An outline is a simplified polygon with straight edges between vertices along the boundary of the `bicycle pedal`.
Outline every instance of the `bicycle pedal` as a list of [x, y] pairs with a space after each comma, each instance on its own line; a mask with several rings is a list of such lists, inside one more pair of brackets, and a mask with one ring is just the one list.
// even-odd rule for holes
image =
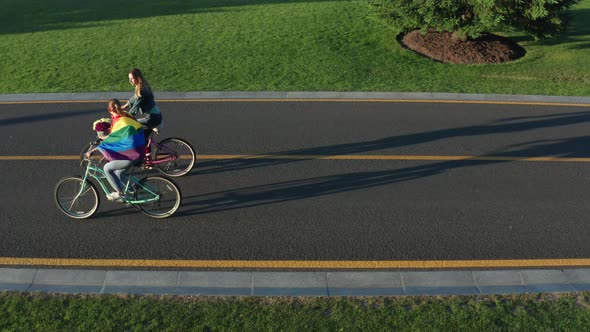
[[114, 200], [114, 202], [119, 203], [127, 203], [130, 199], [131, 201], [132, 197], [126, 196], [122, 196], [118, 197], [118, 198]]

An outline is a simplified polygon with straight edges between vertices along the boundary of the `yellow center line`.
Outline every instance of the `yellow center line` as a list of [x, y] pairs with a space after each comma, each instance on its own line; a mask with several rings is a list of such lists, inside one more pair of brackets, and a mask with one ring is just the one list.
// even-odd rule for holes
[[56, 156], [50, 155], [34, 155], [30, 156], [0, 156], [0, 160], [3, 161], [17, 161], [36, 160], [34, 161], [41, 160], [80, 160], [80, 156], [62, 155], [54, 155]]
[[[0, 265], [96, 267], [136, 267], [201, 268], [259, 268], [278, 269], [282, 268], [291, 269], [422, 269], [445, 268], [491, 268], [554, 267], [573, 267], [590, 266], [590, 259], [550, 259], [514, 260], [435, 260], [413, 261], [409, 260], [389, 261], [310, 261], [294, 260], [272, 261], [254, 260], [250, 261], [230, 260], [137, 260], [115, 259], [76, 259], [54, 258], [24, 258], [0, 257]], [[511, 161], [556, 161], [589, 162], [590, 158], [531, 157], [457, 156], [360, 155], [200, 155], [198, 159], [317, 159], [340, 160], [488, 160]], [[0, 156], [0, 160], [78, 160], [79, 156], [64, 155], [66, 156]]]
[[125, 268], [138, 267], [169, 268], [234, 268], [291, 269], [428, 269], [463, 268], [532, 268], [555, 267], [590, 267], [590, 259], [586, 258], [572, 259], [518, 259], [494, 260], [394, 260], [386, 261], [380, 260], [376, 261], [336, 260], [331, 261], [323, 260], [234, 260], [163, 260], [141, 259], [80, 259], [58, 258], [34, 258], [0, 257], [0, 265], [23, 266], [51, 266], [84, 267], [121, 267]]
[[[208, 155], [197, 155], [197, 160], [256, 159], [280, 159], [303, 160], [387, 160], [410, 161], [513, 161], [536, 162], [590, 162], [590, 158], [582, 157], [563, 157], [541, 156], [534, 157], [516, 156], [474, 156], [414, 155], [300, 155], [278, 154], [261, 154], [257, 155], [239, 154], [212, 154]], [[55, 160], [79, 160], [80, 157], [76, 155], [31, 155], [29, 156], [7, 155], [5, 156], [0, 156], [0, 161]], [[190, 156], [181, 156], [182, 159], [186, 159]]]
[[[480, 104], [503, 105], [521, 105], [544, 106], [586, 107], [590, 106], [588, 103], [545, 102], [517, 101], [502, 101], [480, 100], [464, 100], [410, 99], [373, 99], [367, 98], [363, 99], [345, 98], [199, 98], [197, 99], [159, 99], [158, 103], [195, 103], [218, 102], [239, 102], [243, 103], [258, 102], [343, 102], [366, 103], [436, 103], [459, 104]], [[99, 100], [90, 99], [86, 100], [46, 100], [24, 101], [6, 101], [0, 102], [0, 105], [23, 104], [57, 104], [80, 103], [103, 103], [107, 100]]]
[[436, 103], [459, 104], [487, 104], [510, 105], [522, 105], [545, 106], [572, 106], [585, 107], [590, 106], [590, 104], [584, 103], [543, 102], [511, 101], [497, 101], [475, 100], [449, 100], [435, 99], [431, 100], [425, 99], [365, 99], [343, 98], [260, 98], [248, 99], [244, 98], [226, 99], [208, 98], [210, 99], [194, 99], [180, 100], [172, 99], [162, 100], [162, 102], [171, 102], [175, 103], [190, 102], [347, 102], [370, 103]]
[[590, 162], [590, 158], [578, 158], [541, 156], [537, 157], [500, 156], [447, 156], [425, 155], [297, 155], [264, 154], [260, 155], [199, 155], [197, 159], [284, 159], [309, 159], [332, 160], [398, 160], [421, 161], [468, 161], [472, 160], [477, 161], [520, 161], [543, 162]]

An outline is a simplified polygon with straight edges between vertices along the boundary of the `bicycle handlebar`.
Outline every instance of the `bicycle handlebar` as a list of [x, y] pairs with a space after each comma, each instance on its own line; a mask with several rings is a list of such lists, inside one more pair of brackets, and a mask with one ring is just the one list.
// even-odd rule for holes
[[86, 153], [95, 147], [99, 145], [101, 140], [100, 137], [97, 137], [97, 138], [89, 142], [89, 149], [83, 154], [83, 158], [81, 159], [80, 166], [83, 166], [85, 162], [91, 163], [91, 156], [90, 158], [86, 156]]
[[80, 162], [80, 166], [83, 166], [85, 162], [90, 163], [90, 158], [87, 158], [85, 155], [84, 157]]

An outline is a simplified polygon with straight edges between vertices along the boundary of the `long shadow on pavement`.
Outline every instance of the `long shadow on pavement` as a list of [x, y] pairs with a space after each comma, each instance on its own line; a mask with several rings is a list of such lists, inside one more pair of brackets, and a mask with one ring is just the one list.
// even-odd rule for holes
[[[413, 180], [433, 176], [458, 168], [479, 166], [510, 162], [510, 160], [469, 160], [444, 161], [392, 170], [349, 173], [295, 180], [276, 183], [268, 185], [253, 186], [220, 192], [216, 192], [184, 198], [182, 214], [189, 215], [202, 214], [254, 207], [347, 192]], [[590, 144], [590, 136], [586, 136], [556, 141], [550, 141], [532, 142], [521, 145], [521, 150], [497, 154], [507, 157], [536, 156], [540, 153], [549, 153], [563, 157], [579, 157], [582, 152], [580, 148]]]
[[[427, 132], [387, 137], [382, 139], [356, 143], [350, 143], [304, 149], [267, 153], [271, 158], [265, 159], [242, 158], [204, 161], [197, 164], [197, 169], [188, 176], [202, 175], [284, 164], [304, 161], [306, 159], [270, 159], [275, 156], [289, 155], [296, 156], [343, 155], [361, 154], [416, 145], [458, 137], [473, 137], [483, 135], [491, 135], [525, 131], [578, 124], [590, 121], [590, 112], [571, 112], [552, 115], [507, 118], [498, 120], [492, 123], [466, 127], [444, 129]], [[567, 145], [562, 144], [550, 145], [551, 149], [547, 146], [542, 148], [520, 150], [521, 156], [558, 155], [566, 154], [575, 157], [581, 157], [589, 155], [587, 142], [583, 138], [575, 140], [570, 140]], [[507, 154], [499, 152], [492, 155], [502, 156]]]

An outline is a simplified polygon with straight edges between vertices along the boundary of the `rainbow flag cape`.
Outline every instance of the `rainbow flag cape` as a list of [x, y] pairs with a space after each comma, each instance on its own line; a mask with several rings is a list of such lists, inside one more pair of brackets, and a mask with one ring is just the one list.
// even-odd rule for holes
[[145, 152], [145, 148], [144, 133], [141, 124], [129, 117], [122, 117], [112, 126], [110, 135], [97, 147], [109, 161], [114, 160], [138, 160]]

